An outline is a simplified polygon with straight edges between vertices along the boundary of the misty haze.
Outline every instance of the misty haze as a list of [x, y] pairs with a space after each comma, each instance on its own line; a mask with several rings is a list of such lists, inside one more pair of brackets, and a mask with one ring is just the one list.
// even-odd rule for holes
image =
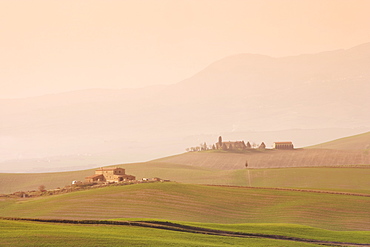
[[0, 107], [2, 116], [0, 141], [1, 149], [0, 169], [4, 172], [26, 172], [70, 170], [74, 167], [81, 169], [123, 162], [143, 161], [184, 152], [186, 147], [206, 141], [211, 144], [220, 134], [229, 139], [245, 139], [257, 142], [265, 141], [269, 148], [274, 141], [285, 140], [294, 141], [296, 146], [301, 147], [312, 145], [350, 135], [366, 132], [370, 121], [370, 82], [370, 42], [347, 50], [341, 50], [289, 57], [275, 58], [260, 55], [242, 54], [227, 57], [213, 63], [192, 77], [171, 85], [154, 86], [135, 89], [96, 89], [76, 91], [21, 99], [1, 99]]
[[124, 0], [74, 0], [54, 1], [2, 0], [0, 7], [0, 246], [257, 246], [370, 246], [370, 0], [228, 0]]

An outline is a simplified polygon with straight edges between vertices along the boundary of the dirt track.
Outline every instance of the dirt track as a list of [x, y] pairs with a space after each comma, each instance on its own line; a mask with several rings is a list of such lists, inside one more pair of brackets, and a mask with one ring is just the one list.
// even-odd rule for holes
[[125, 221], [83, 220], [71, 220], [49, 219], [16, 218], [0, 217], [0, 219], [5, 220], [25, 221], [48, 222], [52, 223], [75, 224], [83, 224], [106, 225], [120, 225], [152, 228], [175, 231], [192, 233], [232, 237], [247, 238], [260, 238], [291, 241], [309, 243], [330, 246], [370, 246], [370, 244], [365, 244], [342, 242], [329, 241], [325, 241], [292, 237], [277, 235], [262, 234], [246, 233], [226, 231], [205, 228], [189, 226], [185, 225], [168, 222], [148, 221]]

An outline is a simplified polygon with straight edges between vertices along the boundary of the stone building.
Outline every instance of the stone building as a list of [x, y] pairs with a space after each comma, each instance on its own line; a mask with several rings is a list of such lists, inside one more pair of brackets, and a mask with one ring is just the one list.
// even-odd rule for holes
[[100, 168], [95, 171], [95, 175], [90, 176], [85, 178], [86, 183], [87, 182], [119, 182], [126, 181], [135, 180], [135, 176], [125, 174], [125, 169], [121, 168], [114, 167], [110, 168]]
[[220, 136], [217, 143], [215, 145], [215, 149], [222, 150], [244, 150], [251, 147], [250, 143], [248, 141], [247, 146], [244, 141], [238, 141], [232, 142], [230, 141], [226, 142], [222, 141], [222, 137]]
[[274, 142], [273, 144], [273, 148], [276, 149], [291, 150], [295, 149], [294, 148], [294, 146], [292, 142]]

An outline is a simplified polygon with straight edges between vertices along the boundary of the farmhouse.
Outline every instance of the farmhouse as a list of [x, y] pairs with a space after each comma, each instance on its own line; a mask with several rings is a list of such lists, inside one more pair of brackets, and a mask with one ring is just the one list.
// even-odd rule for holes
[[[217, 143], [213, 144], [211, 148], [208, 148], [204, 142], [204, 146], [193, 148], [193, 147], [186, 150], [189, 151], [199, 151], [211, 149], [214, 150], [237, 151], [252, 150], [256, 150], [263, 151], [267, 149], [266, 145], [263, 141], [259, 146], [257, 144], [253, 143], [253, 147], [249, 142], [245, 143], [244, 141], [223, 141], [221, 136], [219, 136], [218, 141]], [[273, 148], [275, 149], [290, 150], [294, 150], [294, 146], [292, 142], [274, 142], [273, 144]]]
[[273, 144], [273, 148], [276, 149], [290, 150], [294, 149], [293, 143], [291, 142], [274, 142]]
[[100, 168], [95, 171], [95, 175], [90, 176], [85, 178], [86, 183], [87, 182], [118, 182], [135, 180], [135, 176], [125, 174], [125, 169], [121, 168], [113, 167], [111, 168]]

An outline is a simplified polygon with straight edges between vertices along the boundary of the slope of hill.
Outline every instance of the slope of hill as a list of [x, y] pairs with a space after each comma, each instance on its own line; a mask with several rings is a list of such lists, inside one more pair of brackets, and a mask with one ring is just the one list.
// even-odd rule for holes
[[366, 132], [368, 133], [358, 134], [360, 135], [351, 136], [339, 139], [324, 143], [316, 145], [307, 148], [333, 149], [342, 150], [370, 150], [370, 132]]
[[58, 187], [63, 187], [67, 185], [70, 185], [72, 181], [77, 180], [82, 180], [86, 177], [94, 173], [94, 170], [82, 170], [80, 171], [63, 172], [51, 173], [0, 173], [0, 193], [12, 193], [18, 191], [25, 191], [38, 190], [40, 185], [44, 185], [46, 189], [55, 189]]
[[65, 219], [101, 219], [124, 218], [151, 218], [211, 223], [292, 223], [334, 230], [370, 230], [368, 222], [370, 215], [370, 197], [303, 192], [220, 187], [171, 183], [154, 183], [123, 186], [116, 186], [53, 196], [19, 200], [0, 200], [0, 216], [9, 217], [54, 218]]
[[[370, 193], [370, 180], [369, 182], [370, 171], [369, 167], [363, 169], [359, 168], [330, 168], [326, 167], [298, 168], [262, 169], [247, 169], [225, 170], [215, 169], [190, 165], [173, 164], [166, 162], [152, 161], [152, 162], [118, 165], [125, 169], [127, 173], [135, 175], [137, 179], [154, 177], [158, 177], [178, 182], [200, 184], [209, 184], [264, 187], [297, 188], [310, 188], [329, 190], [358, 192], [363, 193]], [[73, 180], [77, 180], [84, 181], [84, 178], [94, 173], [93, 169], [83, 171], [52, 173], [26, 174], [20, 174], [0, 173], [0, 193], [12, 193], [18, 191], [22, 191], [37, 190], [40, 185], [44, 185], [48, 189], [53, 189], [70, 185]]]
[[[134, 90], [92, 90], [15, 100], [0, 100], [0, 170], [18, 169], [6, 160], [41, 159], [54, 156], [88, 155], [96, 157], [121, 157], [108, 162], [133, 161], [140, 160], [182, 152], [188, 145], [182, 142], [188, 136], [212, 133], [254, 131], [267, 131], [289, 129], [345, 128], [370, 127], [370, 98], [367, 94], [370, 90], [370, 43], [350, 49], [307, 55], [279, 58], [248, 54], [242, 54], [228, 57], [212, 64], [194, 76], [174, 85], [150, 89]], [[51, 161], [48, 168], [57, 166]], [[338, 137], [342, 136], [338, 130]]]

